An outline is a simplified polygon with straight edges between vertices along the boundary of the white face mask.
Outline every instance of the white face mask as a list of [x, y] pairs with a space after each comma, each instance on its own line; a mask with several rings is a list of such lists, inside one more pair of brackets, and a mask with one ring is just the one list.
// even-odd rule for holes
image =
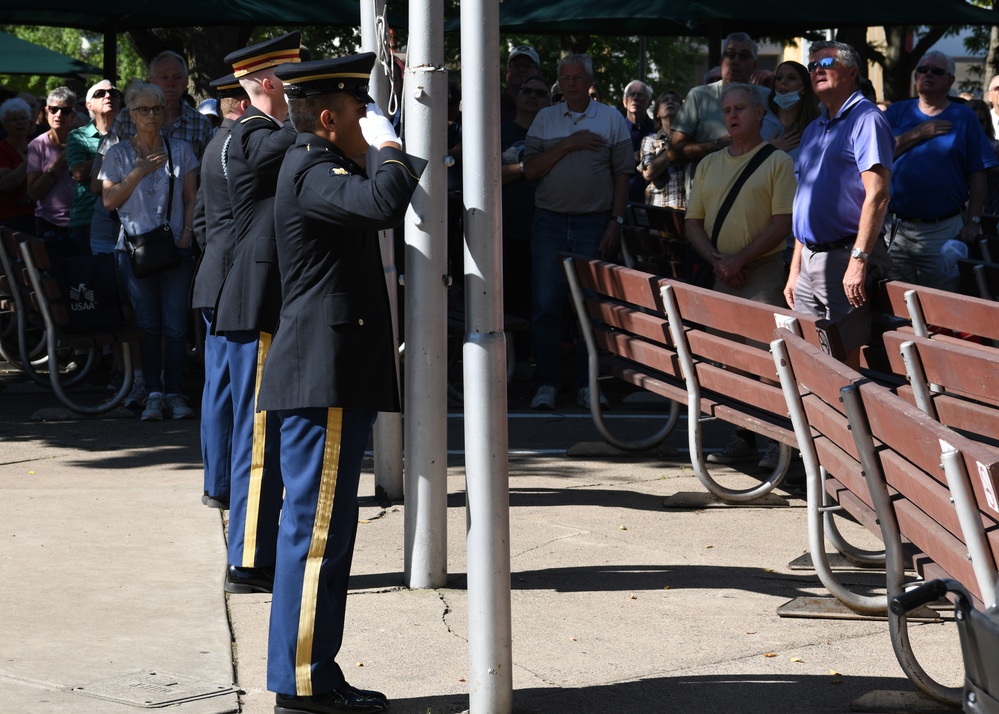
[[774, 92], [774, 102], [782, 109], [788, 110], [794, 107], [801, 100], [800, 91], [795, 91], [782, 94]]

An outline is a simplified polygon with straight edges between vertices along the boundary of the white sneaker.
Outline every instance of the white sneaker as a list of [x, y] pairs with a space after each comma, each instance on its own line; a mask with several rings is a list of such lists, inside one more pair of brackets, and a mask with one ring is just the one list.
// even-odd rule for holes
[[[578, 406], [588, 410], [591, 410], [591, 392], [589, 387], [583, 387], [577, 390], [576, 402]], [[610, 407], [609, 401], [603, 393], [598, 390], [599, 400], [600, 406], [605, 409]]]
[[148, 394], [143, 377], [135, 377], [131, 391], [124, 401], [123, 406], [130, 409], [138, 409], [142, 408], [148, 396]]
[[555, 407], [557, 391], [555, 387], [548, 385], [542, 385], [537, 391], [530, 404], [530, 408], [538, 410], [553, 410]]
[[145, 408], [142, 412], [140, 418], [144, 421], [162, 421], [164, 417], [164, 413], [165, 405], [163, 396], [157, 393], [148, 397], [145, 403]]
[[171, 414], [173, 420], [178, 420], [191, 419], [195, 416], [193, 411], [187, 404], [186, 397], [180, 394], [168, 394], [165, 399], [166, 407]]

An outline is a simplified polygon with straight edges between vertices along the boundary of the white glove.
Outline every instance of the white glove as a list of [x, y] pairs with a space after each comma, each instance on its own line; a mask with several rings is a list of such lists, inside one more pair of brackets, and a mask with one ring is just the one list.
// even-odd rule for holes
[[389, 119], [385, 117], [377, 103], [369, 103], [367, 107], [366, 116], [360, 118], [359, 123], [362, 134], [369, 145], [377, 149], [387, 142], [401, 143]]

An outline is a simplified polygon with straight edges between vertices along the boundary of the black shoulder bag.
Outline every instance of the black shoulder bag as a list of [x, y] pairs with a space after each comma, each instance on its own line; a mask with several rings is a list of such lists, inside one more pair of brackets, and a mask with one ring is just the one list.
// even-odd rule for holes
[[[726, 197], [717, 214], [713, 227], [711, 238], [711, 244], [714, 249], [717, 245], [721, 227], [741, 189], [750, 177], [776, 149], [772, 144], [765, 142], [745, 167]], [[702, 257], [689, 241], [686, 248], [687, 254], [684, 263], [686, 268], [685, 273], [687, 282], [696, 286], [710, 288], [714, 280], [713, 267], [711, 263]]]
[[125, 247], [130, 259], [133, 275], [137, 278], [144, 278], [161, 273], [180, 265], [182, 257], [176, 244], [170, 223], [170, 217], [174, 187], [174, 178], [172, 168], [172, 158], [168, 141], [164, 136], [164, 144], [167, 154], [167, 167], [169, 178], [169, 191], [165, 222], [157, 228], [142, 234], [131, 236], [125, 233], [124, 238]]

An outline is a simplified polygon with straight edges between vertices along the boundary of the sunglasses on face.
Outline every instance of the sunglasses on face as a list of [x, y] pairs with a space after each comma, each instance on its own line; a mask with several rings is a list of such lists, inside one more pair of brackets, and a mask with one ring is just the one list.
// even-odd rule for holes
[[60, 114], [64, 116], [68, 116], [74, 112], [74, 109], [71, 107], [65, 107], [47, 106], [48, 113], [52, 115]]
[[923, 65], [921, 65], [916, 68], [916, 74], [923, 75], [930, 74], [937, 77], [947, 74], [946, 70], [942, 68]]
[[809, 62], [807, 66], [807, 70], [810, 74], [815, 72], [819, 68], [826, 70], [830, 69], [836, 65], [837, 61], [837, 57], [826, 57], [816, 61]]
[[94, 91], [92, 98], [97, 99], [101, 99], [107, 96], [113, 99], [121, 98], [121, 94], [119, 90], [115, 88], [110, 88], [108, 89], [98, 89]]
[[548, 94], [547, 90], [537, 88], [531, 89], [533, 88], [522, 87], [519, 91], [527, 96], [531, 96], [541, 98], [547, 98]]
[[135, 111], [139, 114], [144, 117], [148, 116], [151, 114], [158, 116], [162, 114], [164, 110], [163, 106], [158, 105], [151, 107], [136, 107], [131, 110]]

